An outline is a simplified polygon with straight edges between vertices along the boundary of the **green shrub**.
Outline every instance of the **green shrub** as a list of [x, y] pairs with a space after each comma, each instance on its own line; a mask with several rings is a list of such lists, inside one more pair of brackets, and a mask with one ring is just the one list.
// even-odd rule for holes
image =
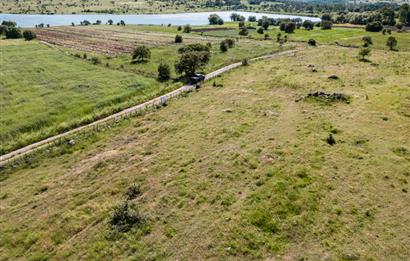
[[192, 27], [188, 24], [189, 25], [185, 25], [183, 29], [183, 32], [186, 33], [190, 33], [192, 31]]
[[371, 32], [379, 32], [383, 30], [383, 26], [381, 22], [377, 21], [373, 22], [371, 22], [366, 25], [365, 30]]
[[23, 36], [20, 29], [15, 27], [8, 27], [5, 32], [5, 35], [7, 39], [15, 39], [22, 38]]
[[169, 80], [171, 75], [170, 66], [168, 64], [161, 62], [158, 67], [158, 79], [161, 81], [165, 81]]
[[175, 38], [175, 43], [182, 43], [183, 41], [183, 37], [180, 35], [176, 35]]
[[386, 44], [389, 48], [391, 50], [395, 50], [395, 49], [397, 45], [397, 41], [395, 37], [391, 36], [387, 39]]
[[23, 36], [25, 39], [25, 40], [29, 41], [34, 39], [36, 38], [36, 34], [32, 31], [31, 30], [27, 30], [23, 32]]
[[145, 222], [145, 218], [142, 216], [134, 203], [127, 201], [125, 201], [116, 206], [113, 209], [109, 220], [109, 224], [113, 227], [112, 228], [120, 232], [126, 232], [130, 230], [134, 226], [142, 226]]
[[262, 34], [264, 33], [264, 29], [261, 27], [260, 27], [257, 29], [257, 33]]
[[312, 46], [316, 46], [316, 40], [314, 39], [309, 39], [308, 42], [308, 44]]
[[333, 25], [332, 21], [328, 20], [323, 20], [321, 23], [321, 28], [325, 30], [332, 29], [332, 25]]
[[225, 40], [221, 42], [220, 45], [220, 51], [223, 52], [227, 52], [228, 50], [228, 46]]
[[140, 186], [137, 184], [132, 184], [127, 190], [124, 194], [124, 195], [127, 200], [131, 200], [134, 199], [141, 194]]
[[151, 52], [149, 48], [145, 46], [138, 46], [134, 51], [132, 57], [133, 60], [139, 62], [149, 60], [151, 57]]

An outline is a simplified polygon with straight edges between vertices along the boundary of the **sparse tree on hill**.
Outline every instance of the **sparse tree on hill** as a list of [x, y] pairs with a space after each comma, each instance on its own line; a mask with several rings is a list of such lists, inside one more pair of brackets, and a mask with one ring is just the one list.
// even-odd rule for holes
[[175, 43], [182, 43], [183, 41], [183, 37], [180, 35], [176, 35], [175, 38]]
[[179, 61], [175, 64], [175, 68], [176, 72], [180, 74], [185, 73], [186, 76], [190, 76], [194, 74], [196, 70], [202, 68], [208, 64], [210, 57], [210, 50], [208, 46], [200, 44], [193, 44], [179, 49], [179, 53], [181, 54]]
[[21, 38], [23, 37], [20, 29], [15, 27], [8, 27], [5, 32], [5, 35], [7, 39], [16, 39]]
[[364, 36], [362, 39], [363, 43], [364, 42], [363, 46], [366, 47], [368, 47], [373, 44], [372, 39], [370, 36]]
[[395, 50], [395, 49], [397, 45], [397, 41], [395, 37], [391, 36], [387, 39], [386, 45], [389, 47], [390, 50]]
[[314, 27], [314, 23], [312, 21], [308, 20], [304, 20], [303, 24], [301, 25], [307, 30], [312, 30]]
[[25, 39], [25, 40], [29, 41], [34, 39], [36, 38], [36, 34], [32, 31], [31, 30], [27, 30], [23, 32], [23, 36]]
[[159, 64], [158, 71], [158, 79], [161, 81], [166, 81], [170, 79], [171, 72], [170, 71], [170, 66], [167, 64], [162, 62]]
[[151, 57], [151, 52], [148, 47], [144, 46], [139, 46], [134, 50], [133, 54], [132, 59], [137, 62], [141, 62], [149, 60]]
[[113, 20], [111, 19], [109, 19], [108, 22], [109, 25], [113, 25]]
[[220, 51], [223, 52], [227, 52], [228, 50], [228, 46], [225, 40], [221, 42], [220, 45]]
[[361, 48], [359, 52], [359, 60], [362, 61], [368, 61], [368, 59], [366, 57], [370, 55], [371, 50], [368, 48]]

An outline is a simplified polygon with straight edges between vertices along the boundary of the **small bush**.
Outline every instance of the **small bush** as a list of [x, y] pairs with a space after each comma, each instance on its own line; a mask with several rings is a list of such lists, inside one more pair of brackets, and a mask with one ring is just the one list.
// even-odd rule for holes
[[192, 31], [192, 27], [188, 24], [189, 25], [185, 25], [183, 29], [183, 32], [186, 33], [190, 33]]
[[239, 32], [239, 35], [243, 36], [247, 36], [249, 33], [247, 28], [246, 27], [242, 27]]
[[165, 81], [169, 80], [171, 75], [170, 66], [167, 64], [162, 62], [159, 64], [158, 71], [158, 79], [161, 81]]
[[390, 50], [395, 50], [395, 49], [397, 45], [397, 41], [395, 37], [391, 36], [387, 39], [386, 45], [389, 47]]
[[180, 27], [179, 25], [177, 28], [177, 31], [181, 31], [182, 29], [181, 25]]
[[101, 60], [97, 57], [92, 57], [91, 60], [92, 64], [97, 65], [97, 64], [101, 64]]
[[32, 31], [31, 30], [27, 30], [23, 32], [23, 36], [25, 39], [25, 40], [29, 41], [34, 39], [36, 38], [36, 34]]
[[235, 45], [235, 41], [232, 39], [228, 39], [230, 38], [226, 39], [225, 41], [229, 48], [233, 48]]
[[249, 63], [248, 59], [244, 58], [242, 61], [242, 66], [248, 66], [249, 64]]
[[369, 59], [365, 58], [370, 55], [371, 51], [369, 48], [361, 48], [359, 52], [359, 60], [362, 61], [366, 61]]
[[372, 39], [370, 36], [365, 36], [362, 38], [363, 44], [364, 42], [363, 46], [366, 47], [367, 47], [373, 44]]
[[140, 186], [137, 184], [132, 184], [127, 190], [124, 194], [124, 195], [127, 200], [131, 200], [134, 199], [141, 194]]
[[321, 23], [321, 28], [325, 30], [332, 29], [332, 21], [328, 20], [323, 20]]
[[228, 50], [228, 46], [225, 40], [221, 42], [220, 45], [220, 51], [223, 52], [227, 52]]
[[327, 143], [332, 146], [335, 144], [336, 144], [336, 140], [334, 138], [332, 134], [329, 134], [329, 135], [326, 140]]
[[16, 39], [21, 38], [23, 37], [20, 29], [15, 27], [8, 27], [5, 32], [5, 35], [7, 39]]
[[309, 39], [308, 42], [308, 44], [312, 46], [316, 46], [316, 41], [313, 39]]
[[141, 62], [147, 60], [149, 60], [151, 57], [151, 52], [149, 48], [145, 46], [139, 46], [134, 50], [132, 58], [134, 61]]
[[383, 30], [383, 24], [378, 21], [374, 21], [376, 22], [371, 22], [367, 24], [365, 30], [371, 32], [379, 32]]
[[180, 35], [176, 35], [175, 38], [175, 43], [182, 43], [183, 41], [183, 37]]
[[120, 232], [126, 232], [130, 230], [134, 226], [140, 226], [144, 224], [146, 219], [142, 216], [134, 203], [127, 201], [125, 201], [118, 205], [114, 207], [109, 220], [109, 224], [115, 229]]
[[258, 35], [259, 34], [263, 34], [264, 33], [264, 29], [261, 27], [260, 26], [257, 30]]

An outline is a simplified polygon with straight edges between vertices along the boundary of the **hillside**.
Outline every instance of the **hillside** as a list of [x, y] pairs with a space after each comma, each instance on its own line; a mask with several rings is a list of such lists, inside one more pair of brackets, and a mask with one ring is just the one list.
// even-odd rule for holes
[[[394, 52], [379, 48], [373, 48], [368, 62], [358, 61], [358, 49], [326, 45], [311, 48], [302, 42], [295, 54], [257, 62], [239, 68], [203, 85], [199, 90], [172, 101], [167, 106], [73, 137], [75, 145], [65, 143], [39, 152], [0, 170], [0, 232], [0, 259], [59, 260], [109, 260], [114, 259], [151, 260], [407, 260], [410, 256], [410, 215], [409, 181], [410, 177], [410, 54], [407, 50]], [[130, 200], [139, 210], [141, 223], [127, 232], [119, 232], [108, 223], [114, 207], [125, 201], [125, 194], [134, 183], [140, 187], [140, 194]], [[327, 140], [331, 133], [336, 143], [330, 146]], [[310, 95], [320, 90], [330, 95]], [[334, 92], [342, 96], [331, 96]]]

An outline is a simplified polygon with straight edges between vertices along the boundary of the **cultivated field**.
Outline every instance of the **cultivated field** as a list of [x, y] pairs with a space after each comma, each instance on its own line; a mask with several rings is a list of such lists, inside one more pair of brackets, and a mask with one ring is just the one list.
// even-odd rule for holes
[[[199, 91], [173, 101], [163, 108], [113, 125], [101, 131], [75, 137], [76, 145], [65, 144], [36, 153], [21, 163], [1, 170], [0, 259], [71, 260], [85, 259], [188, 260], [210, 259], [245, 260], [406, 260], [410, 257], [409, 199], [410, 159], [410, 81], [410, 53], [375, 49], [369, 58], [370, 62], [360, 62], [357, 57], [358, 49], [333, 46], [306, 47], [294, 55], [250, 64], [206, 84]], [[144, 219], [143, 224], [126, 233], [114, 232], [108, 222], [112, 208], [124, 200], [124, 194], [133, 182], [140, 185], [141, 195], [133, 200]], [[315, 91], [348, 95], [348, 102], [319, 98], [303, 98]], [[325, 141], [331, 133], [337, 143], [332, 146]], [[339, 79], [329, 79], [329, 75], [336, 75]]]

